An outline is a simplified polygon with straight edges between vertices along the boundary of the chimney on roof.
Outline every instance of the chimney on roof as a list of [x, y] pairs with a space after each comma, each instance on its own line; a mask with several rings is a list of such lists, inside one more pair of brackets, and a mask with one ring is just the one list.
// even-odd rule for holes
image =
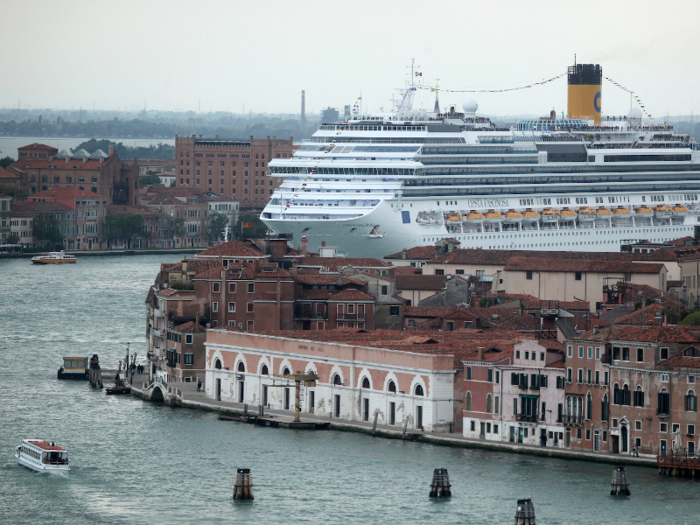
[[484, 347], [478, 347], [477, 352], [477, 360], [479, 361], [483, 361], [484, 359]]
[[321, 247], [325, 247], [326, 245], [325, 239], [323, 242], [322, 240]]
[[114, 145], [109, 145], [108, 152], [109, 157], [111, 157], [115, 155], [115, 150]]
[[307, 253], [307, 248], [308, 240], [306, 236], [303, 236], [301, 239], [300, 244], [301, 242], [301, 255], [305, 256]]
[[200, 315], [198, 311], [195, 316], [195, 330], [198, 328], [200, 320]]
[[187, 272], [188, 263], [186, 259], [185, 258], [182, 262], [182, 271], [183, 273]]

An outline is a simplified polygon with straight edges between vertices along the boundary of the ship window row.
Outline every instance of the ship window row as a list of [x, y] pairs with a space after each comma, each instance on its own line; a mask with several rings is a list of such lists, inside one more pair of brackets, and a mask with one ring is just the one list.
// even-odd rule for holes
[[652, 181], [682, 181], [691, 178], [685, 173], [669, 174], [649, 174], [637, 174], [632, 176], [618, 175], [595, 176], [591, 175], [587, 177], [576, 178], [569, 176], [516, 177], [480, 177], [458, 178], [433, 178], [408, 180], [403, 183], [407, 187], [425, 187], [448, 186], [477, 185], [483, 186], [512, 184], [523, 185], [537, 185], [568, 184], [615, 183], [613, 184]]
[[[648, 155], [605, 155], [604, 162], [644, 162], [657, 161], [661, 162], [676, 161], [691, 161], [691, 154], [650, 154]], [[589, 156], [589, 162], [591, 157], [596, 158], [593, 156]]]
[[348, 199], [332, 200], [304, 200], [298, 199], [292, 202], [290, 199], [274, 199], [269, 202], [273, 205], [288, 204], [292, 206], [359, 206], [363, 207], [370, 206], [376, 206], [379, 202], [379, 200], [352, 200]]
[[[407, 197], [425, 197], [471, 195], [487, 196], [497, 194], [503, 195], [529, 193], [569, 193], [592, 192], [605, 192], [618, 193], [624, 191], [637, 192], [641, 191], [656, 192], [668, 190], [668, 184], [660, 182], [656, 184], [642, 184], [638, 183], [622, 184], [614, 186], [592, 185], [588, 188], [584, 187], [563, 185], [559, 186], [549, 185], [540, 187], [526, 186], [515, 186], [511, 185], [499, 187], [489, 187], [487, 191], [482, 187], [473, 187], [451, 188], [436, 187], [423, 189], [413, 189], [405, 188], [403, 194]], [[689, 182], [684, 185], [687, 190], [696, 191], [700, 190], [700, 184], [695, 182]]]
[[332, 153], [336, 154], [339, 153], [362, 152], [373, 152], [377, 153], [384, 152], [408, 152], [413, 153], [417, 152], [420, 148], [419, 146], [367, 146], [341, 145], [333, 147]]
[[350, 125], [335, 125], [326, 124], [319, 126], [318, 130], [335, 131], [412, 131], [427, 131], [427, 126], [421, 125], [368, 125], [364, 124], [360, 125], [356, 124]]
[[469, 155], [474, 154], [537, 154], [537, 149], [534, 147], [512, 146], [473, 146], [424, 146], [421, 151], [421, 155], [447, 154], [456, 155], [465, 154]]
[[626, 166], [604, 165], [569, 166], [548, 164], [534, 166], [530, 165], [521, 167], [510, 166], [506, 167], [494, 167], [488, 166], [463, 168], [465, 167], [427, 167], [419, 173], [425, 176], [448, 175], [495, 174], [499, 175], [526, 174], [533, 176], [539, 174], [563, 174], [570, 173], [574, 174], [603, 173], [613, 173], [662, 172], [666, 171], [677, 172], [697, 171], [697, 166], [692, 164], [678, 165], [669, 165], [657, 164]]
[[425, 165], [442, 164], [527, 164], [538, 164], [539, 160], [537, 155], [526, 156], [516, 155], [510, 155], [499, 157], [482, 157], [478, 156], [462, 157], [423, 157], [419, 159], [421, 163]]
[[321, 167], [316, 168], [280, 166], [269, 167], [271, 174], [275, 173], [280, 174], [309, 174], [322, 175], [326, 174], [331, 175], [366, 175], [379, 176], [383, 175], [406, 176], [410, 176], [414, 175], [416, 170], [412, 168], [349, 168], [335, 167], [331, 168]]
[[[385, 144], [389, 143], [402, 144], [462, 144], [466, 143], [466, 139], [459, 137], [447, 137], [439, 138], [417, 137], [408, 138], [392, 137], [375, 137], [371, 138], [363, 137], [352, 137], [344, 136], [338, 138], [338, 142], [342, 143], [355, 142], [374, 144]], [[333, 139], [330, 137], [309, 138], [308, 143], [328, 143]]]

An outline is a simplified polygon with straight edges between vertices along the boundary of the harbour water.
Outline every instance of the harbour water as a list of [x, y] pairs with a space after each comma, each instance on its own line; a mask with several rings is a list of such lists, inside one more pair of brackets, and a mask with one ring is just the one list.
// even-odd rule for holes
[[[700, 483], [659, 476], [655, 469], [627, 467], [632, 497], [616, 499], [609, 496], [612, 466], [390, 440], [336, 431], [310, 432], [265, 428], [217, 420], [215, 414], [146, 403], [130, 396], [114, 397], [89, 389], [87, 383], [55, 380], [62, 356], [98, 353], [102, 364], [114, 363], [123, 356], [127, 341], [141, 357], [145, 352], [145, 295], [161, 262], [174, 262], [179, 256], [81, 257], [76, 265], [32, 266], [27, 259], [0, 260], [0, 314], [3, 324], [0, 340], [0, 512], [1, 523], [115, 524], [194, 523], [379, 523], [512, 524], [518, 498], [533, 497], [538, 524], [652, 523], [695, 524], [700, 522]], [[39, 474], [17, 466], [13, 451], [23, 438], [43, 438], [56, 441], [69, 450], [72, 471], [65, 475]], [[237, 467], [252, 468], [255, 502], [233, 502], [232, 491]], [[452, 485], [452, 498], [441, 502], [427, 498], [433, 468], [447, 467]]]

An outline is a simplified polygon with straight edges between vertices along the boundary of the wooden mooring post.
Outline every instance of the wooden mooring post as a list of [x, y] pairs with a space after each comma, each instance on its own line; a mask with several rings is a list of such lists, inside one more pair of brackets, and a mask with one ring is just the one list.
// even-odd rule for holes
[[429, 497], [436, 498], [451, 497], [451, 487], [448, 474], [447, 469], [443, 468], [436, 468], [434, 472], [430, 490]]
[[373, 426], [372, 431], [372, 435], [374, 435], [376, 431], [378, 419], [378, 411], [375, 410], [374, 415]]
[[536, 525], [536, 521], [534, 507], [531, 498], [517, 500], [517, 509], [515, 517], [515, 525]]
[[617, 467], [613, 472], [610, 495], [618, 495], [629, 496], [630, 492], [628, 483], [626, 475], [626, 469], [623, 467]]
[[254, 500], [253, 490], [252, 475], [250, 469], [238, 468], [236, 480], [233, 491], [233, 499]]

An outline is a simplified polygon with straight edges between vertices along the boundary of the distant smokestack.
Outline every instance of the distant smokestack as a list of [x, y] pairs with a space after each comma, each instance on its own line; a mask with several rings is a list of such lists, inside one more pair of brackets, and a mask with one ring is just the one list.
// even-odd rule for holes
[[302, 90], [301, 93], [301, 124], [300, 122], [302, 134], [306, 134], [306, 127], [305, 106], [305, 90]]

